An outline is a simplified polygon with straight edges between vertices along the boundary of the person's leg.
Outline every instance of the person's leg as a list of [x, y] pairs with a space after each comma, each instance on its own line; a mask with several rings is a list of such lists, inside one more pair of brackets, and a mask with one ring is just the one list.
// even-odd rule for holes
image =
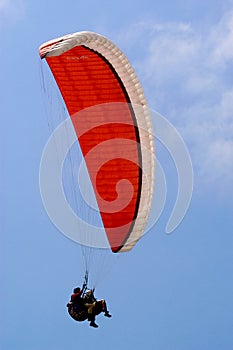
[[104, 313], [105, 316], [110, 318], [111, 316], [108, 310], [107, 309], [106, 301], [105, 300], [101, 300], [102, 305], [102, 309], [105, 314]]

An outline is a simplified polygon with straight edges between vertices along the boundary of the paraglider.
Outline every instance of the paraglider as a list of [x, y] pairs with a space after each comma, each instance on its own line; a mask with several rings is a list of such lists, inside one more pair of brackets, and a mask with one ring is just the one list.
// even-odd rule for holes
[[[40, 58], [46, 61], [59, 89], [70, 118], [84, 158], [96, 199], [107, 240], [113, 254], [130, 251], [142, 236], [146, 226], [152, 203], [155, 174], [154, 142], [149, 110], [141, 85], [129, 61], [118, 47], [104, 36], [90, 32], [77, 32], [45, 43], [39, 47]], [[68, 310], [72, 318], [91, 319], [83, 308], [79, 315], [75, 313], [72, 304], [68, 304]], [[95, 315], [103, 310], [108, 316], [107, 310], [96, 301]], [[98, 243], [92, 242], [88, 235], [87, 241], [82, 245], [98, 247]], [[92, 272], [86, 268], [85, 272], [87, 276]], [[84, 290], [80, 290], [82, 296], [86, 295]]]
[[110, 318], [112, 317], [108, 310], [106, 302], [104, 299], [98, 300], [94, 297], [94, 290], [86, 290], [86, 284], [84, 283], [81, 290], [81, 288], [77, 287], [74, 290], [70, 300], [67, 305], [70, 316], [77, 321], [83, 321], [87, 319], [90, 323], [90, 327], [98, 328], [98, 326], [95, 322], [95, 317], [103, 312], [105, 317]]

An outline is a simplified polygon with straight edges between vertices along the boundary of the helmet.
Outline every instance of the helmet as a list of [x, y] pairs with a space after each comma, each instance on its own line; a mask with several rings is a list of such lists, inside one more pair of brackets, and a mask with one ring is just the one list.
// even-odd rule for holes
[[77, 288], [74, 288], [73, 293], [79, 293], [81, 289], [79, 287], [75, 287]]

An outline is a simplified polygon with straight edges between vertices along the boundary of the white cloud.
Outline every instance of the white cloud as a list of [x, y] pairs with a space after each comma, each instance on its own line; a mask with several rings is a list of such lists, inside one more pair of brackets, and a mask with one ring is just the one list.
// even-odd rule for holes
[[3, 8], [7, 7], [7, 2], [8, 4], [9, 0], [0, 0], [0, 10], [5, 9]]
[[150, 106], [166, 116], [174, 125], [178, 127], [189, 147], [193, 160], [196, 179], [199, 185], [204, 183], [215, 188], [224, 188], [224, 191], [232, 193], [233, 189], [233, 52], [233, 10], [223, 16], [219, 22], [202, 30], [193, 28], [189, 23], [141, 23], [137, 33], [138, 37], [142, 35], [141, 47], [144, 47], [144, 54], [133, 63], [142, 81]]
[[0, 0], [0, 14], [2, 18], [3, 14], [7, 19], [18, 20], [23, 18], [25, 13], [25, 9], [24, 2], [23, 0]]
[[10, 2], [10, 0], [0, 0], [0, 14], [5, 13], [7, 11], [8, 11], [9, 6]]
[[219, 65], [224, 65], [228, 63], [229, 61], [233, 59], [233, 49], [232, 51], [233, 43], [233, 11], [228, 13], [221, 19], [221, 20], [216, 27], [217, 28], [213, 28], [212, 33], [211, 41], [212, 43], [212, 63], [215, 63]]

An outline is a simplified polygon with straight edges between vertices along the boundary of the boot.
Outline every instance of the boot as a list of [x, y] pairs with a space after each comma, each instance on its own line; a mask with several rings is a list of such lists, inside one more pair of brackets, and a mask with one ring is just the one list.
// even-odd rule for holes
[[98, 325], [93, 321], [91, 321], [90, 324], [91, 327], [98, 328]]
[[105, 311], [104, 317], [105, 316], [109, 318], [113, 317], [112, 316], [111, 313], [110, 315], [108, 311]]

